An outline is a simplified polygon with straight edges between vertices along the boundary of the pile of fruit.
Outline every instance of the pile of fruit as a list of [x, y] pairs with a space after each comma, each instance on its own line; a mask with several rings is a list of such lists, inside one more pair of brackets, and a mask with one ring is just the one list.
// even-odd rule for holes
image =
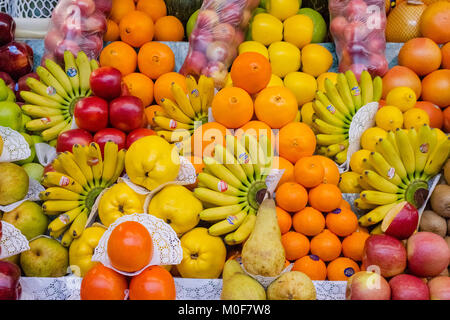
[[[0, 162], [0, 206], [11, 210], [0, 211], [0, 238], [3, 222], [13, 225], [29, 242], [30, 249], [0, 261], [0, 276], [9, 280], [6, 286], [0, 281], [0, 299], [21, 299], [19, 277], [63, 277], [69, 274], [81, 277], [80, 299], [86, 300], [141, 300], [178, 298], [174, 278], [222, 279], [222, 300], [316, 300], [318, 281], [346, 281], [346, 298], [354, 300], [409, 300], [450, 299], [448, 268], [450, 263], [449, 221], [450, 173], [450, 27], [441, 13], [450, 14], [449, 2], [435, 1], [429, 5], [398, 1], [395, 8], [388, 7], [386, 38], [392, 42], [392, 20], [407, 17], [410, 9], [422, 11], [417, 33], [404, 40], [396, 65], [381, 76], [371, 76], [370, 70], [351, 70], [341, 73], [332, 72], [333, 54], [321, 43], [327, 39], [327, 26], [336, 37], [336, 16], [328, 27], [322, 16], [311, 8], [301, 8], [301, 0], [213, 0], [203, 5], [201, 1], [149, 0], [94, 1], [96, 6], [106, 3], [107, 27], [98, 61], [83, 51], [62, 50], [59, 60], [48, 55], [33, 71], [31, 48], [13, 41], [14, 21], [1, 13], [0, 39], [0, 125], [22, 134], [30, 149], [30, 157], [14, 162]], [[176, 56], [167, 42], [188, 40], [195, 25], [209, 19], [220, 29], [212, 38], [228, 36], [229, 27], [218, 24], [218, 7], [232, 20], [247, 21], [239, 30], [250, 30], [238, 40], [225, 84], [219, 87], [211, 74], [192, 75], [175, 72]], [[177, 265], [150, 265], [162, 255], [146, 223], [130, 221], [133, 214], [156, 218], [178, 237], [182, 255]], [[374, 106], [372, 127], [354, 115], [364, 113], [367, 105]], [[109, 266], [93, 259], [95, 249], [104, 243]], [[36, 182], [42, 187], [35, 201], [23, 201]], [[7, 136], [0, 136], [0, 156], [11, 153]], [[54, 150], [56, 154], [44, 167], [42, 150]], [[366, 1], [352, 0], [349, 5], [356, 15]], [[354, 127], [369, 127], [358, 137], [352, 136]], [[79, 7], [95, 0], [74, 0]], [[194, 167], [195, 179], [185, 176]], [[349, 157], [349, 171], [342, 167]]]

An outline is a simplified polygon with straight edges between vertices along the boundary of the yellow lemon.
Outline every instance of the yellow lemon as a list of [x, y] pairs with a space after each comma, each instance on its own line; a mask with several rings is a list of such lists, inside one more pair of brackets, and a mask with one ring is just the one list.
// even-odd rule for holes
[[406, 129], [415, 128], [417, 131], [422, 125], [426, 124], [428, 125], [430, 124], [430, 120], [428, 115], [424, 110], [417, 108], [412, 108], [404, 113], [404, 126]]
[[324, 84], [326, 78], [327, 80], [327, 78], [332, 81], [332, 83], [336, 85], [337, 81], [337, 78], [338, 74], [336, 73], [330, 72], [327, 72], [323, 73], [317, 77], [318, 90], [322, 91], [322, 92], [326, 93], [326, 90]]
[[378, 142], [380, 138], [386, 138], [387, 134], [388, 133], [384, 130], [378, 127], [373, 127], [368, 129], [362, 134], [360, 143], [362, 148], [367, 150], [374, 151], [375, 151], [375, 146], [377, 142]]
[[318, 44], [308, 44], [303, 48], [301, 53], [302, 57], [302, 71], [311, 75], [317, 77], [323, 73], [327, 72], [333, 64], [333, 57], [331, 53], [324, 47]]
[[284, 78], [288, 73], [296, 71], [300, 68], [301, 64], [301, 51], [297, 47], [292, 44], [286, 42], [278, 41], [280, 42], [275, 42], [270, 45], [268, 50], [269, 52], [269, 57], [272, 69], [272, 73], [282, 78]]
[[317, 88], [317, 84], [316, 79], [312, 76], [306, 73], [302, 72], [292, 72], [287, 74], [284, 80], [285, 87], [289, 88], [293, 92], [297, 99], [298, 105], [303, 105], [309, 102], [313, 101]]
[[270, 14], [276, 17], [282, 21], [292, 16], [296, 15], [300, 8], [300, 2], [297, 0], [267, 0], [266, 4], [266, 8], [269, 14]]
[[307, 45], [311, 43], [313, 36], [314, 26], [313, 22], [311, 18], [305, 15], [294, 15], [284, 21], [284, 30], [283, 34], [285, 39], [283, 40], [291, 43], [295, 45], [300, 49]]
[[245, 52], [256, 52], [261, 54], [267, 58], [268, 60], [269, 56], [268, 51], [266, 47], [261, 43], [256, 41], [245, 41], [239, 45], [238, 50], [239, 55]]
[[411, 109], [416, 105], [417, 99], [415, 92], [411, 88], [407, 87], [397, 87], [388, 92], [386, 99], [386, 104], [397, 107], [403, 112]]
[[358, 173], [349, 171], [342, 174], [341, 177], [338, 187], [339, 187], [342, 193], [359, 193], [363, 191], [363, 190], [359, 184], [359, 175]]
[[313, 117], [315, 114], [312, 102], [308, 102], [303, 105], [300, 111], [301, 113], [301, 119], [303, 123], [305, 123], [311, 127], [313, 127]]
[[375, 120], [376, 122], [376, 126], [388, 131], [392, 130], [393, 131], [399, 128], [403, 128], [403, 114], [400, 109], [394, 106], [385, 106], [379, 110], [376, 114]]
[[353, 153], [350, 159], [350, 163], [349, 164], [352, 171], [358, 174], [362, 174], [363, 171], [371, 168], [370, 164], [368, 162], [369, 156], [371, 152], [371, 151], [363, 149], [362, 149]]
[[284, 85], [284, 83], [282, 79], [276, 75], [274, 74], [272, 74], [271, 78], [268, 85], [265, 87], [285, 86]]
[[273, 15], [265, 13], [260, 13], [255, 16], [251, 27], [252, 39], [266, 46], [268, 46], [273, 43], [282, 40], [283, 36], [283, 23]]

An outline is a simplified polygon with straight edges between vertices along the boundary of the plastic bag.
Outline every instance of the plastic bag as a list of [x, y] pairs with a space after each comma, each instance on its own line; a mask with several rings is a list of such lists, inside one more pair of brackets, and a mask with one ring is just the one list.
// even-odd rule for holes
[[385, 0], [330, 0], [329, 5], [330, 17], [331, 21], [330, 26], [330, 31], [336, 47], [336, 52], [339, 58], [339, 72], [344, 72], [348, 70], [352, 70], [358, 78], [363, 70], [368, 70], [372, 76], [382, 76], [388, 71], [388, 63], [385, 56], [386, 43], [385, 34], [386, 21], [385, 4]]
[[189, 50], [185, 61], [180, 71], [184, 75], [190, 74], [197, 77], [202, 74], [214, 78], [216, 88], [219, 89], [223, 87], [228, 74], [228, 70], [238, 53], [238, 46], [244, 41], [246, 30], [248, 27], [252, 12], [259, 4], [259, 0], [205, 0], [200, 10], [196, 24], [189, 40]]
[[112, 6], [112, 0], [60, 0], [53, 11], [50, 26], [44, 42], [45, 46], [45, 53], [42, 60], [49, 58], [63, 64], [63, 59], [64, 51], [69, 50], [76, 56], [79, 51], [84, 51], [90, 59], [97, 59], [103, 47], [103, 36], [107, 29], [107, 25], [106, 18]]

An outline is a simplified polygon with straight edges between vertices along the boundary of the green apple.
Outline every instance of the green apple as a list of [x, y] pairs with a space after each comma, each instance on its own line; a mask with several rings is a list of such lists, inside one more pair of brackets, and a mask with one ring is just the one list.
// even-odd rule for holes
[[6, 101], [15, 102], [16, 102], [16, 96], [13, 90], [8, 87], [7, 86], [8, 95]]
[[30, 201], [25, 201], [18, 207], [12, 211], [4, 213], [2, 220], [11, 224], [21, 231], [22, 234], [29, 240], [45, 233], [49, 222], [48, 218], [43, 212], [42, 207], [38, 204], [34, 202]]
[[40, 143], [44, 143], [44, 141], [42, 137], [38, 135], [31, 135], [31, 137], [33, 141], [34, 144]]
[[19, 131], [21, 127], [22, 123], [22, 112], [20, 108], [16, 103], [9, 101], [2, 101], [0, 104], [0, 126], [9, 127], [14, 130]]
[[20, 128], [19, 132], [26, 132], [26, 123], [27, 123], [32, 120], [29, 116], [23, 113], [22, 114], [22, 119], [21, 130]]
[[192, 32], [195, 26], [198, 16], [200, 9], [198, 9], [192, 14], [186, 24], [186, 30], [187, 38], [189, 39]]
[[29, 178], [27, 172], [23, 168], [16, 164], [12, 163], [8, 163], [0, 163], [0, 205], [8, 205], [21, 200], [27, 195], [29, 186]]
[[311, 42], [312, 43], [320, 43], [325, 42], [327, 35], [328, 32], [327, 25], [324, 19], [321, 14], [317, 11], [310, 8], [303, 8], [298, 11], [298, 14], [301, 14], [309, 16], [313, 22], [314, 27], [313, 32], [313, 36]]
[[5, 101], [7, 99], [8, 95], [8, 87], [6, 85], [5, 81], [2, 79], [0, 79], [0, 101]]
[[37, 163], [27, 163], [22, 166], [25, 170], [30, 178], [34, 179], [39, 182], [41, 182], [44, 172], [44, 168], [41, 164]]
[[20, 263], [25, 276], [30, 277], [61, 277], [67, 274], [69, 263], [69, 257], [68, 250], [60, 244], [57, 240], [45, 237], [41, 237], [29, 242], [30, 250], [21, 253], [20, 259]]

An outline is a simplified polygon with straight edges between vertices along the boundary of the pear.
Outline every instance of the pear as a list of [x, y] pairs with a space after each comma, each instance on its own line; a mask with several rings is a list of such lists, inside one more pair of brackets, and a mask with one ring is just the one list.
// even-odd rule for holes
[[29, 186], [29, 179], [28, 175], [24, 169], [16, 164], [10, 163], [0, 163], [0, 205], [7, 205], [21, 200], [27, 195]]
[[284, 268], [285, 262], [285, 252], [281, 242], [281, 234], [277, 219], [275, 203], [273, 199], [265, 199], [259, 207], [254, 228], [248, 239], [245, 243], [242, 250], [242, 261], [245, 268], [251, 274], [269, 277], [278, 276]]
[[232, 261], [231, 259], [227, 261], [226, 262], [223, 269], [222, 276], [223, 281], [225, 281], [229, 279], [236, 274], [244, 274], [244, 273], [240, 265], [237, 261], [233, 259]]
[[313, 283], [309, 277], [305, 274], [301, 272], [297, 271], [290, 271], [292, 272], [287, 272], [282, 275], [270, 284], [267, 290], [267, 296], [269, 300], [316, 300], [316, 292], [315, 287]]
[[243, 271], [239, 263], [235, 260], [228, 260], [225, 264], [222, 277], [223, 277], [223, 284], [221, 296], [221, 300], [266, 300], [266, 293], [264, 288], [258, 281], [247, 275]]

